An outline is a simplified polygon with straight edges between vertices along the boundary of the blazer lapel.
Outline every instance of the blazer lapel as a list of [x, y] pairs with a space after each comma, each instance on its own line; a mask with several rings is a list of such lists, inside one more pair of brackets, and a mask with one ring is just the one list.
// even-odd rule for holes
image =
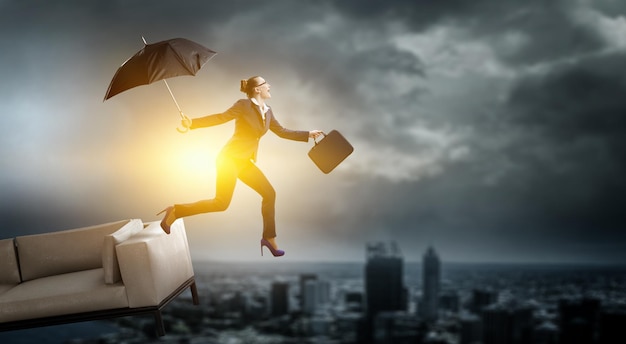
[[260, 132], [264, 132], [264, 130], [262, 121], [262, 117], [259, 108], [251, 101], [249, 101], [250, 111], [246, 111], [246, 115], [245, 118], [248, 123], [254, 128], [260, 131]]
[[265, 115], [265, 120], [263, 123], [263, 117], [260, 110], [258, 106], [257, 106], [250, 100], [250, 105], [253, 110], [251, 113], [255, 116], [247, 116], [248, 122], [258, 129], [261, 133], [262, 136], [269, 130], [270, 124], [273, 114], [271, 108], [269, 108]]
[[271, 121], [273, 117], [273, 113], [271, 108], [270, 107], [266, 113], [265, 120], [265, 124], [264, 128], [263, 133], [265, 133], [269, 130]]

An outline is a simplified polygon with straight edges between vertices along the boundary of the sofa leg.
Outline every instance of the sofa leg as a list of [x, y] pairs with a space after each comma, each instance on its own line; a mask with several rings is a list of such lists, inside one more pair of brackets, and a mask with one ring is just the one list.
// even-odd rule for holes
[[194, 305], [199, 305], [199, 300], [197, 288], [195, 281], [190, 285], [190, 288]]
[[158, 336], [164, 336], [165, 334], [165, 328], [162, 316], [161, 311], [156, 311], [154, 314], [156, 331]]

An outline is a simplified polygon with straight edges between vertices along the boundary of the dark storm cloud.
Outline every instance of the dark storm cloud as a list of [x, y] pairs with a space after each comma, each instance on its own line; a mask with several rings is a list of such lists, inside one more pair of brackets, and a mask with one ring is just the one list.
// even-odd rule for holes
[[[418, 120], [412, 108], [424, 90], [413, 86], [398, 90], [388, 88], [384, 77], [390, 75], [400, 75], [407, 78], [422, 79], [426, 77], [425, 67], [417, 56], [384, 42], [376, 43], [369, 49], [341, 51], [337, 41], [326, 40], [317, 44], [299, 46], [299, 53], [317, 57], [318, 63], [309, 63], [307, 59], [292, 58], [291, 62], [304, 82], [313, 84], [315, 89], [324, 93], [336, 105], [334, 114], [326, 114], [333, 117], [339, 114], [347, 124], [346, 129], [361, 137], [366, 137], [369, 142], [404, 150], [414, 149], [415, 145], [411, 136], [405, 130], [410, 128]], [[323, 55], [316, 54], [315, 51], [325, 51]], [[348, 37], [345, 41], [350, 42]]]
[[[566, 252], [566, 246], [602, 247], [602, 259], [619, 259], [624, 246], [626, 220], [621, 200], [626, 188], [623, 176], [626, 172], [624, 152], [626, 125], [626, 104], [621, 96], [626, 90], [625, 78], [615, 71], [624, 68], [623, 53], [582, 60], [575, 64], [565, 64], [546, 73], [528, 75], [515, 84], [506, 103], [499, 110], [501, 116], [474, 125], [477, 135], [485, 137], [468, 142], [473, 152], [471, 160], [452, 162], [441, 174], [420, 180], [391, 183], [382, 181], [362, 180], [359, 185], [367, 184], [371, 187], [350, 191], [357, 195], [349, 213], [359, 214], [356, 227], [373, 231], [382, 226], [393, 237], [417, 237], [444, 242], [467, 242], [465, 249], [477, 249], [517, 243], [510, 253], [520, 248]], [[393, 204], [381, 202], [393, 198]], [[569, 259], [576, 259], [574, 250]], [[334, 221], [342, 222], [338, 216]]]
[[[551, 218], [553, 227], [568, 228], [594, 229], [595, 234], [613, 236], [622, 232], [626, 218], [620, 206], [621, 195], [626, 191], [626, 183], [622, 177], [626, 172], [626, 157], [623, 148], [626, 144], [626, 117], [626, 102], [622, 99], [626, 89], [626, 77], [614, 71], [626, 68], [624, 54], [620, 53], [586, 60], [579, 63], [558, 68], [545, 75], [530, 77], [520, 81], [511, 93], [508, 106], [511, 129], [521, 132], [526, 142], [517, 142], [507, 148], [510, 158], [528, 168], [528, 185], [534, 187], [534, 192], [529, 193], [527, 207], [545, 210], [544, 218]], [[529, 199], [534, 194], [534, 200]]]
[[589, 2], [589, 5], [603, 14], [609, 17], [614, 18], [622, 17], [626, 15], [626, 3], [620, 1], [608, 0], [598, 0], [596, 1]]
[[[582, 25], [576, 16], [577, 5], [567, 1], [528, 1], [522, 6], [513, 2], [483, 1], [397, 1], [389, 2], [367, 1], [338, 1], [331, 4], [357, 27], [371, 26], [384, 28], [390, 22], [402, 23], [410, 32], [421, 33], [437, 27], [448, 26], [459, 28], [458, 40], [478, 40], [491, 46], [499, 62], [512, 68], [521, 68], [596, 51], [604, 47], [606, 43], [590, 25]], [[378, 66], [389, 71], [406, 65], [405, 74], [425, 79], [425, 86], [407, 90], [403, 96], [396, 92], [387, 99], [364, 94], [346, 97], [347, 103], [366, 105], [355, 112], [354, 118], [378, 118], [382, 111], [372, 111], [372, 103], [381, 105], [391, 117], [391, 125], [388, 129], [377, 120], [363, 121], [360, 134], [379, 144], [391, 144], [406, 151], [419, 148], [412, 135], [402, 131], [428, 118], [417, 116], [416, 106], [421, 96], [428, 93], [428, 70], [418, 56], [400, 51], [395, 47], [381, 46], [377, 53], [388, 51], [394, 55], [376, 60], [376, 54], [369, 55], [365, 52], [354, 56], [355, 63], [344, 64], [353, 74], [355, 80]], [[468, 114], [452, 118], [450, 114], [439, 114], [427, 119], [436, 125], [449, 125], [450, 119], [459, 124], [464, 122], [477, 131], [490, 130], [498, 126], [497, 122], [481, 122], [492, 114], [473, 111], [468, 107]], [[350, 85], [344, 81], [329, 84], [344, 87]], [[471, 104], [472, 99], [468, 97], [466, 101]], [[338, 90], [339, 95], [347, 92]], [[342, 77], [350, 73], [340, 73]], [[367, 57], [376, 61], [367, 61]]]
[[626, 54], [622, 53], [588, 59], [574, 65], [567, 65], [554, 69], [546, 75], [532, 76], [522, 79], [511, 92], [509, 102], [511, 113], [509, 117], [512, 122], [542, 131], [546, 137], [571, 143], [571, 140], [584, 139], [593, 136], [608, 140], [620, 137], [626, 128], [626, 119], [623, 115], [626, 111], [626, 102], [622, 101], [626, 90], [626, 76], [614, 71], [626, 69]]
[[[102, 37], [117, 38], [144, 33], [170, 34], [173, 28], [178, 28], [179, 32], [197, 30], [213, 23], [217, 24], [238, 12], [238, 8], [244, 8], [241, 1], [207, 3], [198, 1], [173, 3], [167, 2], [127, 1], [78, 1], [72, 0], [61, 3], [34, 1], [27, 0], [6, 2], [0, 15], [3, 19], [0, 25], [6, 36], [19, 40], [22, 33], [33, 33], [43, 37], [55, 32], [60, 32], [69, 36], [83, 36], [97, 45]], [[45, 28], [47, 32], [41, 32]]]
[[[514, 7], [508, 8], [502, 8], [500, 14], [477, 21], [474, 29], [476, 34], [491, 42], [502, 59], [509, 64], [520, 65], [539, 63], [548, 60], [553, 60], [583, 53], [592, 52], [604, 46], [604, 41], [591, 27], [582, 25], [575, 19], [574, 6], [569, 2], [541, 2], [532, 2], [521, 8]], [[521, 35], [518, 39], [523, 40], [517, 48], [507, 48], [507, 44], [516, 39], [515, 35]]]
[[[401, 22], [414, 32], [421, 32], [437, 25], [448, 25], [461, 28], [468, 37], [478, 37], [488, 41], [496, 47], [501, 46], [496, 51], [504, 61], [513, 64], [530, 64], [580, 53], [593, 51], [603, 46], [603, 41], [595, 32], [577, 22], [574, 17], [574, 10], [579, 6], [567, 0], [555, 1], [533, 0], [524, 2], [523, 6], [516, 2], [483, 0], [479, 1], [450, 0], [444, 1], [415, 1], [408, 0], [390, 2], [368, 1], [339, 1], [334, 4], [348, 17], [374, 24], [380, 24], [388, 20], [395, 20]], [[513, 49], [506, 47], [517, 33], [524, 41], [522, 45]]]

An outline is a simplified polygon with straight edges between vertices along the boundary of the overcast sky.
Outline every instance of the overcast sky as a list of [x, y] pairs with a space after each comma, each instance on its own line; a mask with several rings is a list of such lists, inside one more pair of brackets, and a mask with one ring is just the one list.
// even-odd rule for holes
[[[177, 134], [178, 112], [162, 82], [130, 90], [102, 102], [110, 80], [119, 66], [143, 46], [142, 35], [150, 42], [185, 36], [218, 52], [195, 77], [170, 78], [170, 85], [185, 114], [194, 117], [223, 111], [244, 95], [238, 91], [239, 79], [261, 74], [272, 86], [271, 106], [280, 123], [291, 129], [339, 130], [355, 146], [355, 152], [328, 176], [319, 171], [306, 155], [313, 144], [283, 140], [268, 132], [261, 142], [258, 163], [277, 190], [277, 228], [279, 245], [288, 252], [282, 260], [364, 260], [366, 242], [395, 239], [407, 260], [420, 260], [427, 247], [432, 244], [445, 262], [562, 262], [623, 263], [626, 259], [626, 214], [623, 210], [626, 183], [626, 5], [614, 0], [512, 1], [192, 1], [0, 1], [0, 160], [0, 232], [1, 238], [73, 228], [129, 218], [157, 221], [156, 213], [167, 205], [214, 197], [215, 157], [234, 129], [232, 124]], [[194, 259], [258, 260], [261, 230], [260, 197], [240, 183], [228, 211], [184, 219]]]

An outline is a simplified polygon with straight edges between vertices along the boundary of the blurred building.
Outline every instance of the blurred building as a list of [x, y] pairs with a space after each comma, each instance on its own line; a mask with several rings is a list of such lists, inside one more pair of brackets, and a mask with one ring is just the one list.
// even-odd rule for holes
[[330, 336], [332, 331], [335, 324], [335, 319], [328, 315], [316, 315], [307, 319], [308, 327], [307, 332], [309, 336]]
[[300, 303], [300, 309], [303, 310], [304, 308], [304, 303], [305, 285], [308, 281], [313, 280], [317, 280], [317, 275], [308, 273], [309, 274], [300, 274], [299, 277], [299, 284], [300, 290], [299, 288], [300, 295], [299, 299]]
[[600, 327], [599, 344], [620, 343], [626, 343], [626, 308], [610, 307], [601, 312], [600, 317]]
[[439, 301], [439, 309], [453, 313], [458, 313], [460, 310], [460, 298], [458, 293], [454, 291], [447, 291], [440, 293]]
[[362, 315], [359, 313], [355, 313], [348, 312], [336, 314], [334, 321], [335, 328], [337, 335], [340, 339], [340, 343], [359, 343], [357, 336], [359, 332], [362, 321]]
[[379, 312], [386, 311], [406, 310], [407, 304], [407, 292], [403, 280], [403, 259], [396, 244], [392, 243], [388, 246], [383, 243], [367, 244], [367, 261], [365, 267], [365, 280], [366, 306], [368, 315], [373, 316]]
[[460, 323], [459, 344], [474, 344], [482, 342], [482, 323], [481, 318], [474, 314], [465, 314], [460, 317]]
[[483, 344], [532, 344], [533, 314], [533, 309], [530, 307], [513, 303], [506, 304], [495, 304], [483, 308], [481, 317], [483, 326]]
[[380, 312], [375, 316], [373, 324], [373, 343], [378, 344], [411, 344], [420, 342], [420, 334], [419, 320], [416, 315], [401, 311]]
[[287, 282], [273, 282], [271, 289], [271, 316], [279, 316], [283, 315], [288, 314], [289, 310], [289, 299], [288, 288], [289, 286]]
[[472, 296], [470, 301], [469, 310], [475, 314], [480, 315], [483, 308], [488, 306], [497, 302], [498, 298], [498, 292], [488, 289], [474, 289], [472, 292]]
[[345, 307], [348, 312], [361, 312], [363, 309], [363, 294], [360, 292], [350, 291], [352, 292], [347, 292], [344, 297]]
[[326, 305], [330, 302], [330, 282], [323, 280], [310, 279], [312, 280], [307, 280], [304, 286], [304, 291], [302, 297], [303, 303], [302, 310], [304, 314], [312, 315], [313, 314], [322, 307]]
[[269, 314], [268, 300], [267, 296], [263, 296], [255, 295], [256, 296], [249, 295], [247, 298], [245, 313], [246, 318], [251, 321], [258, 320], [265, 318]]
[[558, 344], [558, 327], [553, 323], [549, 321], [544, 321], [538, 325], [533, 329], [532, 338], [532, 344]]
[[408, 301], [406, 288], [403, 281], [403, 259], [395, 243], [388, 244], [380, 243], [369, 243], [367, 246], [367, 260], [365, 266], [365, 275], [366, 313], [362, 321], [359, 325], [360, 331], [358, 339], [359, 343], [373, 343], [374, 323], [377, 314], [382, 312], [395, 311], [402, 311], [406, 310]]
[[441, 266], [439, 258], [433, 247], [431, 245], [427, 250], [423, 257], [422, 264], [422, 299], [420, 311], [422, 317], [427, 321], [434, 321], [438, 319], [439, 301], [439, 297], [441, 274]]
[[566, 344], [588, 344], [595, 343], [596, 332], [598, 325], [598, 320], [600, 312], [600, 300], [592, 298], [583, 298], [581, 299], [563, 299], [559, 300], [559, 323], [560, 335], [559, 343]]

